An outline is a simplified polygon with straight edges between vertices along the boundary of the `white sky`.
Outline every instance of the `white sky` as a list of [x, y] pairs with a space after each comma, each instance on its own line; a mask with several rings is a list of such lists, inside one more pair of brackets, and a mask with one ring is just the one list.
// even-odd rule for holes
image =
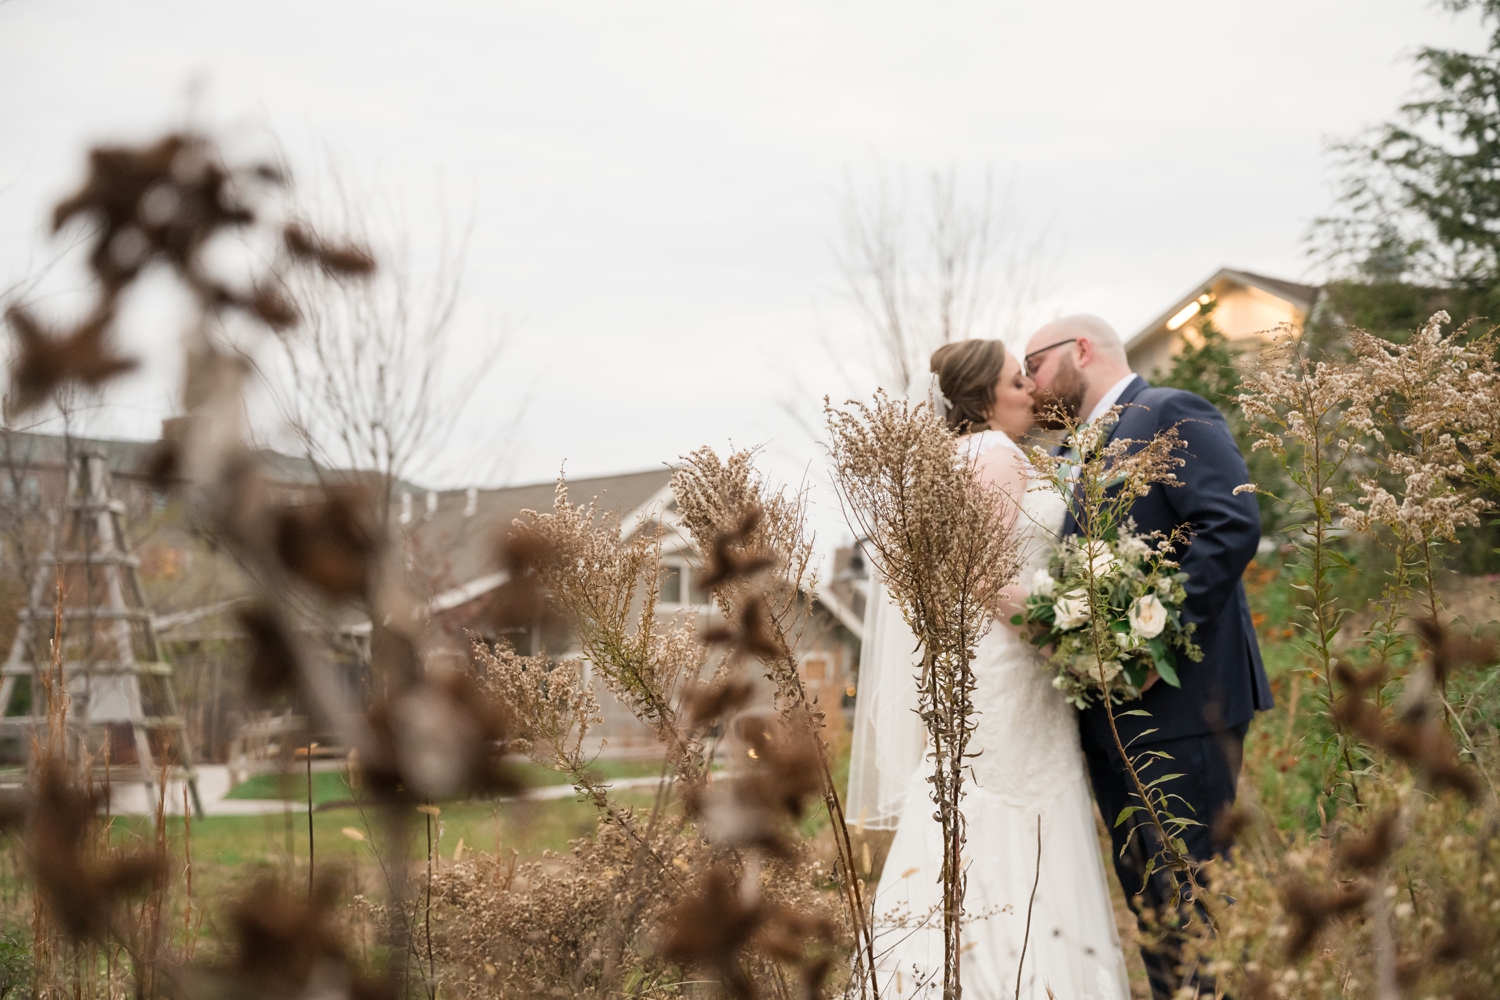
[[[1329, 198], [1323, 142], [1389, 116], [1413, 80], [1407, 56], [1422, 43], [1482, 48], [1475, 18], [1454, 19], [1420, 0], [1314, 0], [1083, 2], [683, 2], [679, 0], [411, 2], [15, 0], [0, 3], [0, 288], [35, 265], [46, 209], [78, 181], [89, 142], [145, 139], [182, 120], [188, 109], [244, 149], [268, 149], [273, 135], [304, 174], [337, 160], [398, 204], [420, 241], [434, 238], [439, 204], [453, 220], [475, 217], [465, 331], [508, 318], [517, 325], [505, 372], [473, 402], [471, 427], [451, 444], [446, 482], [471, 441], [529, 386], [536, 394], [509, 477], [514, 483], [550, 478], [565, 459], [573, 477], [651, 467], [705, 443], [767, 444], [776, 474], [794, 479], [819, 452], [780, 412], [790, 366], [819, 391], [842, 392], [817, 343], [853, 329], [830, 249], [845, 175], [867, 183], [882, 162], [919, 187], [927, 172], [952, 165], [973, 182], [988, 169], [1010, 184], [1025, 218], [1063, 242], [1054, 311], [1097, 311], [1129, 334], [1222, 264], [1294, 279], [1308, 274], [1299, 239]], [[90, 421], [94, 433], [150, 438], [172, 405], [171, 328], [134, 333], [151, 364]]]

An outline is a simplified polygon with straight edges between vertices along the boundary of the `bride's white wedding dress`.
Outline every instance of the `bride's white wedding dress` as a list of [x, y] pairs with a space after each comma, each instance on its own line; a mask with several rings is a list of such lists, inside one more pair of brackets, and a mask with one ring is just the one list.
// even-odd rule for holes
[[[970, 746], [976, 757], [961, 808], [967, 820], [965, 915], [961, 975], [966, 998], [1015, 998], [1020, 965], [1020, 997], [1032, 1000], [1123, 1000], [1129, 996], [1127, 976], [1108, 890], [1074, 714], [1041, 666], [1032, 647], [998, 621], [977, 648], [975, 702], [980, 715]], [[907, 780], [896, 831], [875, 896], [877, 971], [881, 995], [893, 999], [942, 994], [941, 840], [924, 759]], [[1025, 558], [1019, 580], [1026, 581], [1045, 563], [1061, 529], [1065, 504], [1055, 491], [1037, 483], [1025, 491], [1015, 529]], [[964, 439], [970, 454], [1015, 446], [1001, 433], [990, 431]], [[867, 806], [852, 802], [851, 815], [858, 818]], [[884, 728], [899, 740], [897, 728], [888, 717]], [[889, 633], [892, 608], [886, 606], [884, 626]], [[1038, 821], [1041, 846], [1038, 870]]]

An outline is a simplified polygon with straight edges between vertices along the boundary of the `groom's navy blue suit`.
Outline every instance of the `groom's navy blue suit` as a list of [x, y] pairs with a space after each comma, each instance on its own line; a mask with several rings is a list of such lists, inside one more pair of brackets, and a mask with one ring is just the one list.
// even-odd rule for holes
[[[1129, 511], [1140, 532], [1169, 532], [1186, 525], [1193, 536], [1178, 558], [1188, 576], [1183, 618], [1197, 625], [1193, 638], [1205, 654], [1199, 663], [1178, 657], [1179, 689], [1158, 680], [1139, 701], [1115, 708], [1120, 739], [1134, 757], [1143, 749], [1166, 752], [1173, 759], [1152, 764], [1145, 780], [1166, 773], [1182, 773], [1164, 789], [1175, 797], [1172, 811], [1182, 813], [1184, 800], [1197, 823], [1182, 834], [1191, 856], [1205, 861], [1216, 852], [1209, 829], [1218, 814], [1233, 803], [1244, 734], [1255, 712], [1273, 707], [1241, 577], [1256, 552], [1262, 532], [1254, 493], [1234, 494], [1234, 488], [1250, 481], [1246, 463], [1221, 412], [1203, 398], [1181, 390], [1152, 387], [1137, 376], [1117, 400], [1124, 408], [1109, 438], [1148, 441], [1159, 432], [1175, 426], [1183, 439], [1185, 466], [1177, 471], [1178, 486], [1155, 485]], [[1136, 802], [1102, 705], [1096, 704], [1079, 714], [1080, 734], [1095, 794], [1114, 841], [1115, 868], [1134, 910], [1144, 907], [1164, 917], [1172, 886], [1162, 872], [1146, 884], [1143, 874], [1155, 840], [1139, 812], [1119, 826], [1112, 825], [1124, 807]], [[1141, 948], [1156, 998], [1168, 998], [1179, 982], [1175, 943], [1169, 936], [1162, 946]], [[1079, 533], [1071, 513], [1064, 522], [1064, 535]], [[1149, 716], [1120, 714], [1138, 708]]]

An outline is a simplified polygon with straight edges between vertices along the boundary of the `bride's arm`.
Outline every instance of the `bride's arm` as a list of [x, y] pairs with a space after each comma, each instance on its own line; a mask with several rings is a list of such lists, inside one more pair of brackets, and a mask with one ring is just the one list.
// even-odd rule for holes
[[1013, 616], [1022, 612], [1027, 594], [1026, 589], [1018, 582], [1001, 589], [995, 609], [998, 620], [1006, 627], [1016, 632], [1021, 631], [1021, 626], [1013, 625], [1011, 621]]

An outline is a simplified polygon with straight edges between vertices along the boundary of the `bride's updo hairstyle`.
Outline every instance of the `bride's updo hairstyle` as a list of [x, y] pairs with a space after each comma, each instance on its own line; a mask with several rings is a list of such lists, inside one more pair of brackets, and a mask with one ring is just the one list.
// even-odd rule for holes
[[949, 405], [946, 419], [948, 427], [961, 435], [987, 427], [987, 415], [995, 403], [995, 388], [999, 381], [1006, 354], [1004, 343], [994, 339], [970, 339], [943, 345], [931, 355], [930, 370], [938, 376], [939, 386]]

